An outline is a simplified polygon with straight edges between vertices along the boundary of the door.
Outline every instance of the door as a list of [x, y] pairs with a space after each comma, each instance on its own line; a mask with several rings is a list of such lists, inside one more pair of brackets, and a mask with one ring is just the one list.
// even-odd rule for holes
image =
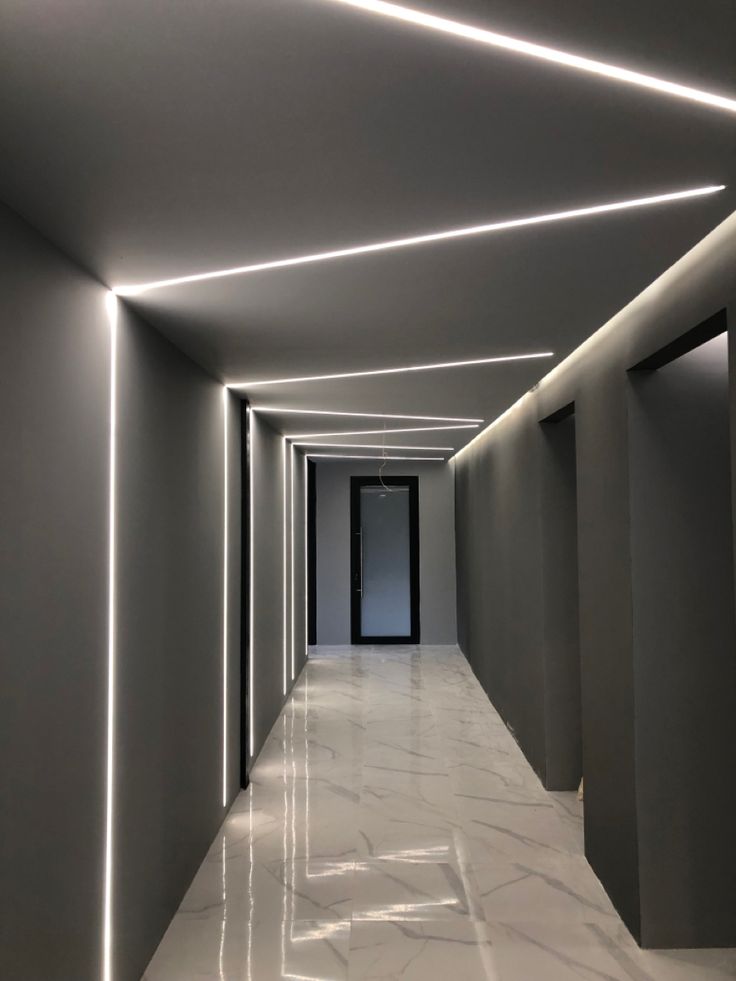
[[353, 644], [418, 644], [420, 636], [419, 611], [419, 573], [418, 476], [405, 477], [351, 477], [351, 638]]

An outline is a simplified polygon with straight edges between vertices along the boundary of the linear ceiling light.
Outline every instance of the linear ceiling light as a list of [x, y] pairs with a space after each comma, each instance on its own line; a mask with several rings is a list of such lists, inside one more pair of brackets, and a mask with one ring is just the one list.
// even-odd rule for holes
[[381, 0], [332, 0], [332, 1], [404, 22], [504, 50], [656, 91], [668, 95], [700, 103], [731, 112], [736, 112], [736, 99], [726, 97], [624, 68], [505, 35]]
[[376, 429], [356, 431], [327, 432], [298, 434], [285, 434], [285, 439], [313, 439], [331, 437], [392, 434], [399, 433], [455, 430], [464, 429], [479, 429], [479, 424], [469, 424], [434, 426], [401, 428]]
[[467, 423], [482, 423], [484, 419], [455, 417], [441, 417], [417, 415], [391, 414], [364, 412], [307, 409], [276, 407], [267, 407], [253, 406], [253, 411], [262, 413], [285, 414], [314, 415], [342, 416], [364, 418], [396, 419]]
[[316, 442], [309, 442], [295, 441], [292, 446], [299, 447], [311, 446], [314, 447], [331, 447], [339, 449], [348, 448], [378, 449], [395, 450], [432, 451], [442, 451], [453, 452], [455, 447], [427, 446], [388, 445], [382, 444], [348, 444]]
[[495, 222], [346, 248], [320, 253], [200, 273], [135, 285], [124, 285], [113, 288], [113, 292], [120, 296], [137, 296], [153, 290], [203, 281], [307, 264], [357, 255], [396, 249], [523, 227], [560, 221], [646, 206], [666, 203], [711, 194], [724, 189], [725, 185], [714, 185], [668, 193], [535, 216]]
[[419, 457], [397, 456], [369, 455], [359, 455], [325, 454], [323, 453], [315, 454], [306, 454], [310, 459], [319, 458], [344, 459], [345, 460], [355, 459], [376, 460], [398, 460], [426, 462], [430, 461], [437, 462], [444, 462], [445, 457]]
[[259, 381], [247, 381], [235, 383], [230, 383], [226, 386], [232, 389], [251, 388], [292, 383], [298, 383], [404, 373], [490, 364], [520, 361], [553, 357], [555, 352], [540, 352], [536, 353], [491, 357], [479, 359], [456, 361], [399, 367], [312, 376], [293, 377]]

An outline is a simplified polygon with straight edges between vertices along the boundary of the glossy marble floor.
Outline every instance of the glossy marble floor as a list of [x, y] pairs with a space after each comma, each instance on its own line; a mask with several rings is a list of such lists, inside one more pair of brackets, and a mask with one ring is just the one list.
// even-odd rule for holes
[[255, 766], [251, 786], [237, 800], [145, 974], [144, 981], [226, 981], [408, 979], [412, 981], [708, 981], [736, 978], [736, 951], [639, 951], [583, 857], [581, 814], [574, 794], [546, 794], [455, 647], [423, 647], [316, 649]]

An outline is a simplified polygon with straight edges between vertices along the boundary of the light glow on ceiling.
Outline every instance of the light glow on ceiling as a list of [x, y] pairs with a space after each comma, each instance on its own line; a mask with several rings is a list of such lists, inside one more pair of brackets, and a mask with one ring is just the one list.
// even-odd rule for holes
[[691, 101], [734, 113], [736, 109], [736, 99], [731, 98], [621, 67], [488, 30], [382, 0], [331, 0], [331, 1], [414, 25], [496, 48], [651, 90], [674, 97]]
[[392, 414], [369, 412], [364, 412], [291, 408], [277, 407], [266, 407], [254, 406], [252, 410], [260, 413], [283, 414], [312, 415], [320, 415], [350, 417], [407, 420], [416, 420], [478, 424], [483, 423], [484, 419], [455, 417], [442, 417], [418, 415]]
[[134, 285], [123, 285], [115, 287], [113, 291], [116, 295], [129, 297], [138, 296], [153, 290], [190, 284], [198, 282], [297, 266], [360, 255], [421, 245], [524, 227], [587, 217], [599, 214], [667, 203], [713, 194], [724, 189], [726, 185], [713, 185], [662, 194], [534, 216], [494, 222], [339, 249], [318, 253], [199, 273]]
[[235, 383], [229, 383], [227, 387], [233, 389], [251, 389], [257, 387], [295, 383], [300, 383], [405, 373], [502, 363], [530, 360], [553, 357], [555, 352], [532, 353], [503, 356], [496, 356], [478, 359], [456, 361], [398, 367], [370, 370], [286, 378], [258, 381], [247, 381]]
[[317, 439], [333, 437], [372, 435], [438, 431], [472, 429], [479, 429], [479, 423], [469, 424], [418, 427], [398, 428], [374, 429], [369, 430], [311, 433], [301, 434], [286, 434], [285, 438], [294, 440]]
[[112, 981], [113, 911], [113, 848], [115, 788], [116, 673], [116, 567], [117, 485], [117, 368], [118, 346], [118, 300], [109, 291], [104, 298], [108, 325], [110, 351], [109, 370], [108, 499], [108, 582], [107, 611], [107, 716], [106, 739], [105, 816], [104, 851], [102, 973], [103, 981]]

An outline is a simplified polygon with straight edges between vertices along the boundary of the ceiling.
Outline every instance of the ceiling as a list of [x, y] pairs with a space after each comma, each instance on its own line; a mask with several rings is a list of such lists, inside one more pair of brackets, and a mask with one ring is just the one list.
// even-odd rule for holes
[[[706, 185], [727, 184], [727, 190], [708, 198], [157, 290], [125, 301], [224, 383], [340, 372], [553, 350], [553, 359], [258, 388], [248, 394], [254, 405], [492, 419], [736, 208], [736, 115], [441, 35], [325, 0], [69, 0], [63, 6], [4, 0], [0, 20], [0, 197], [109, 286], [148, 281]], [[588, 0], [409, 0], [408, 5], [726, 95], [736, 96], [736, 15], [733, 0], [654, 0], [592, 5]], [[272, 414], [269, 419], [285, 434], [381, 428], [381, 420]], [[396, 443], [460, 447], [475, 433], [472, 429], [396, 435]], [[387, 427], [432, 425], [386, 420]]]

